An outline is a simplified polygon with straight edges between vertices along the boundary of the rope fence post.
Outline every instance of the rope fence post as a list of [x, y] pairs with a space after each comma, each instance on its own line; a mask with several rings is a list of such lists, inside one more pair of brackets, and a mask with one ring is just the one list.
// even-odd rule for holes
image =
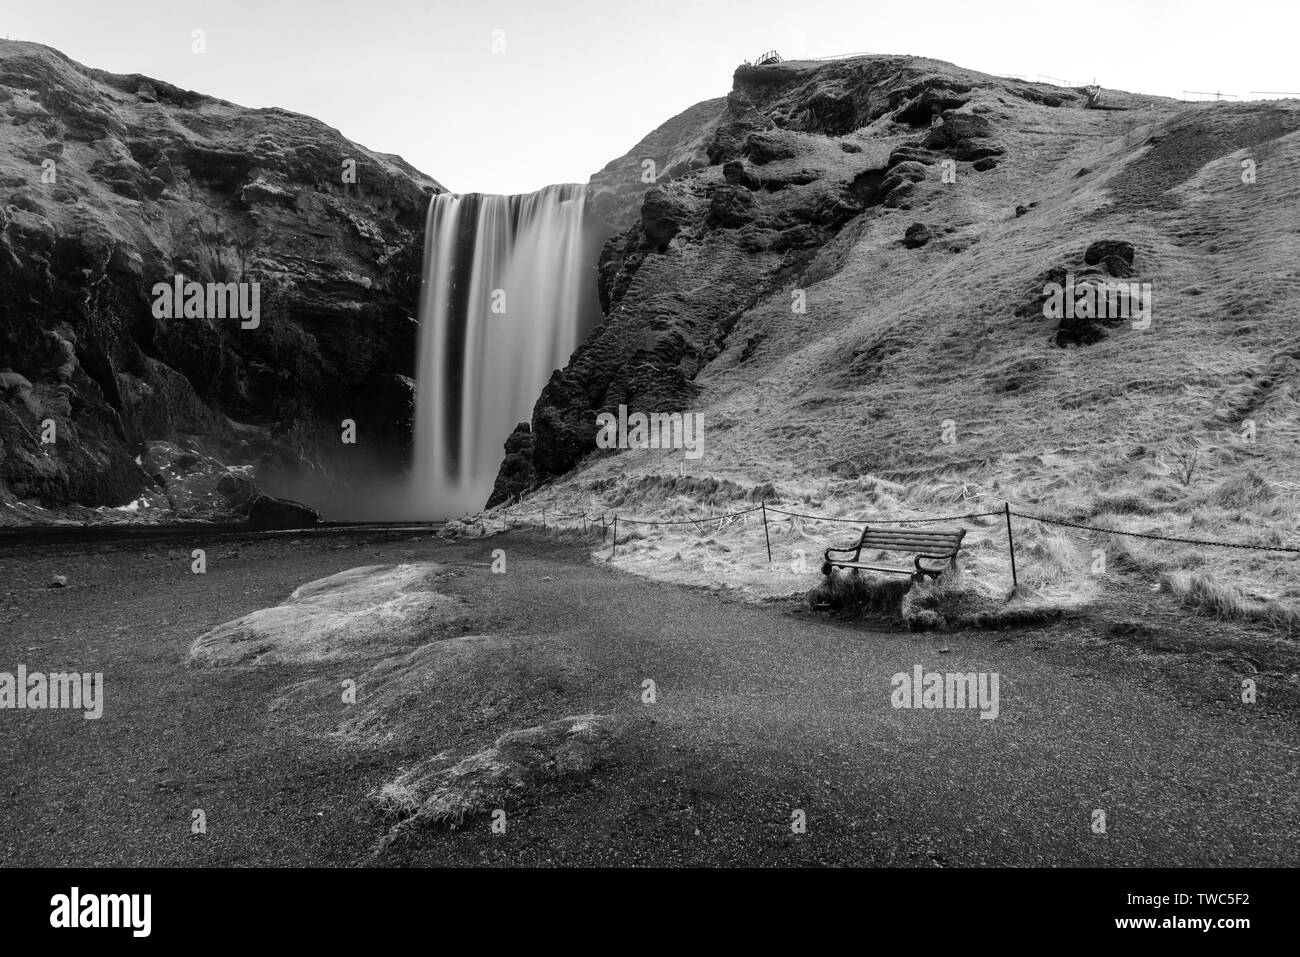
[[611, 557], [611, 561], [616, 557], [617, 541], [617, 537], [618, 517], [616, 512], [613, 519], [613, 535]]
[[767, 553], [769, 564], [772, 563], [771, 547], [770, 542], [770, 537], [768, 529], [765, 499], [761, 504], [762, 515]]
[[1011, 519], [1011, 515], [1009, 502], [1004, 502], [1004, 510], [1007, 528], [1009, 550], [1013, 580], [1013, 590], [1018, 588], [1018, 584]]

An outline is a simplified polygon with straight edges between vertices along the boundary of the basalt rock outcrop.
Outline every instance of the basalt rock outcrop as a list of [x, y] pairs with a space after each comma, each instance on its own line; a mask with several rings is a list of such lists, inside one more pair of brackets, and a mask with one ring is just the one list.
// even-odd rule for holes
[[1123, 307], [1129, 314], [1122, 314], [1123, 310], [1108, 313], [1106, 308], [1080, 315], [1071, 305], [1058, 319], [1050, 340], [1053, 344], [1061, 347], [1093, 345], [1106, 339], [1112, 330], [1131, 322], [1136, 302], [1132, 300], [1130, 284], [1140, 282], [1134, 270], [1136, 251], [1132, 243], [1123, 240], [1103, 239], [1090, 243], [1080, 258], [1047, 270], [1035, 279], [1015, 314], [1023, 318], [1045, 316], [1045, 308], [1050, 296], [1047, 289], [1060, 287], [1065, 298], [1071, 298], [1079, 292], [1097, 287], [1119, 289], [1115, 296], [1103, 296], [1097, 301], [1107, 306]]
[[[148, 442], [191, 443], [200, 455], [273, 473], [305, 466], [343, 473], [348, 460], [402, 461], [410, 436], [411, 384], [424, 217], [429, 196], [443, 188], [395, 156], [368, 151], [317, 120], [278, 109], [248, 109], [141, 76], [120, 76], [89, 68], [39, 44], [0, 41], [0, 503], [34, 502], [44, 506], [120, 506], [157, 487], [149, 469]], [[179, 275], [197, 283], [258, 283], [260, 322], [251, 329], [235, 317], [160, 318], [153, 289]], [[338, 438], [344, 418], [356, 422], [357, 445], [345, 447]]]

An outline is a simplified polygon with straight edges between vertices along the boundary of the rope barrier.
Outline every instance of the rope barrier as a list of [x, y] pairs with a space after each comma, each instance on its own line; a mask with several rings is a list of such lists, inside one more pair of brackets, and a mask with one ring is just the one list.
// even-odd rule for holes
[[[705, 517], [674, 520], [653, 520], [622, 517], [616, 512], [608, 519], [603, 511], [597, 516], [590, 516], [583, 512], [557, 514], [557, 518], [580, 518], [594, 525], [598, 521], [604, 528], [615, 527], [620, 523], [654, 527], [692, 525], [703, 532], [703, 526], [716, 522], [722, 522], [758, 511], [764, 511], [764, 526], [766, 531], [766, 513], [770, 512], [790, 517], [816, 521], [859, 525], [872, 524], [904, 525], [940, 523], [1008, 515], [1034, 522], [1106, 534], [1183, 544], [1291, 554], [1300, 554], [1300, 547], [1255, 545], [1118, 530], [1014, 511], [1007, 506], [1002, 510], [929, 518], [906, 519], [888, 518], [840, 518], [795, 512], [764, 504], [749, 508]], [[477, 522], [483, 525], [485, 512], [469, 517], [468, 523]], [[533, 517], [550, 514], [548, 510], [528, 514]]]
[[702, 518], [693, 518], [681, 520], [644, 520], [621, 517], [620, 521], [626, 524], [633, 524], [653, 526], [663, 526], [693, 524], [698, 527], [705, 524], [755, 512], [760, 510], [765, 506], [761, 505], [748, 509]]
[[977, 513], [970, 513], [962, 515], [921, 519], [884, 519], [878, 518], [864, 519], [824, 517], [786, 511], [769, 505], [767, 511], [794, 517], [814, 520], [854, 524], [925, 524], [976, 518], [1004, 514], [1000, 511]]
[[1154, 540], [1213, 547], [1220, 547], [1273, 552], [1300, 553], [1300, 547], [1274, 546], [1263, 546], [1166, 536], [1144, 533], [1113, 530], [1084, 524], [1046, 518], [1013, 511], [1010, 513], [1017, 517], [1042, 523], [1086, 530], [1103, 533]]

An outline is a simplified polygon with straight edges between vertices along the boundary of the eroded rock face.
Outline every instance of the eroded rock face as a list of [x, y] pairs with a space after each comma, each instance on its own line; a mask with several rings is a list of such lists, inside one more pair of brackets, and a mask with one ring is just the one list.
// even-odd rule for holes
[[530, 426], [526, 423], [520, 423], [508, 439], [505, 446], [506, 456], [499, 471], [492, 494], [487, 504], [491, 507], [513, 500], [517, 496], [536, 486], [536, 470], [533, 463], [534, 441]]
[[[876, 206], [908, 208], [917, 183], [939, 176], [940, 162], [967, 162], [1001, 154], [992, 123], [983, 116], [962, 112], [975, 85], [956, 79], [959, 69], [905, 57], [867, 57], [821, 64], [791, 63], [737, 69], [731, 93], [680, 114], [593, 177], [589, 189], [593, 210], [611, 232], [599, 259], [599, 297], [606, 317], [542, 390], [526, 433], [515, 432], [490, 503], [495, 505], [568, 471], [595, 449], [596, 414], [616, 411], [620, 404], [643, 413], [689, 411], [696, 394], [695, 375], [722, 352], [733, 324], [752, 304], [795, 279], [848, 223]], [[874, 123], [884, 136], [854, 140], [854, 131]], [[647, 183], [646, 170], [659, 171]]]
[[[32, 498], [45, 506], [125, 504], [156, 484], [136, 460], [151, 442], [193, 443], [202, 453], [229, 464], [290, 471], [302, 464], [333, 468], [341, 419], [352, 418], [372, 458], [400, 461], [410, 440], [409, 383], [414, 359], [423, 220], [429, 196], [443, 188], [399, 159], [355, 145], [317, 120], [276, 109], [247, 109], [140, 76], [119, 76], [82, 66], [39, 44], [0, 41], [0, 378], [0, 503]], [[258, 282], [261, 324], [248, 330], [235, 318], [159, 318], [152, 287], [179, 275], [198, 282]], [[54, 422], [55, 441], [41, 442], [43, 422]]]

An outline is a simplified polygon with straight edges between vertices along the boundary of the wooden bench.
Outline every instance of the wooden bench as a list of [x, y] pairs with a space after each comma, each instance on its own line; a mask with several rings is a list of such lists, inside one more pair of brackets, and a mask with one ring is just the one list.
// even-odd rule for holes
[[[849, 548], [829, 548], [825, 550], [822, 574], [829, 576], [834, 568], [856, 569], [911, 576], [914, 582], [923, 582], [926, 576], [936, 578], [947, 569], [956, 569], [957, 556], [966, 531], [962, 528], [939, 528], [917, 529], [866, 525], [857, 543]], [[882, 564], [878, 561], [863, 561], [859, 558], [864, 548], [870, 550], [917, 552], [913, 568]], [[947, 562], [946, 567], [933, 568], [922, 564], [923, 560], [927, 562]], [[852, 556], [838, 559], [833, 555]]]

